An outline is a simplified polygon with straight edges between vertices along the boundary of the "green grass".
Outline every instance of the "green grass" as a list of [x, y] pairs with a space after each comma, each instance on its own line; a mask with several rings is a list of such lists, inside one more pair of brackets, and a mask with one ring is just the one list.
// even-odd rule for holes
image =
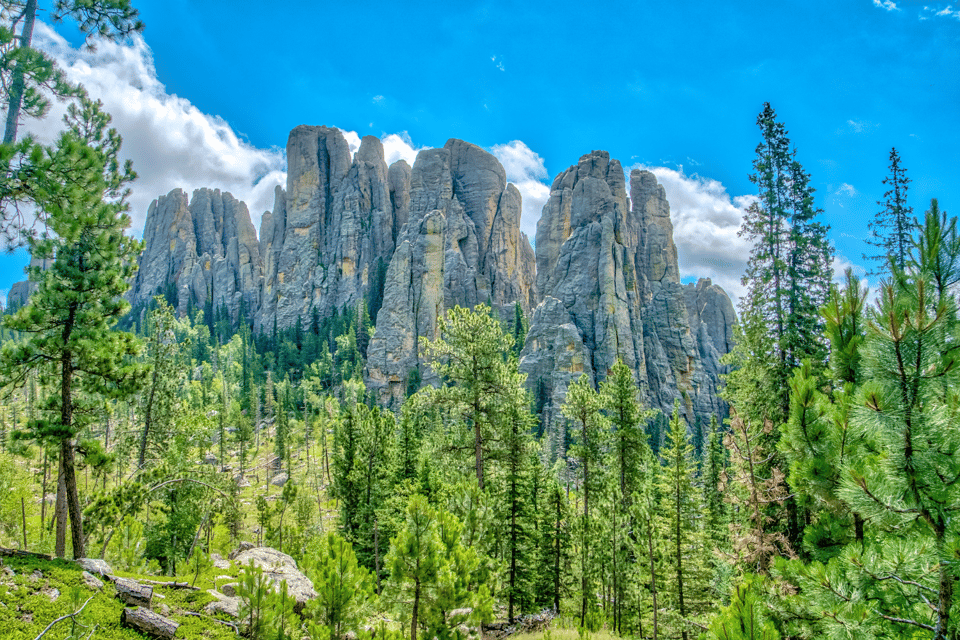
[[[3, 565], [17, 572], [12, 577], [0, 571], [0, 638], [7, 640], [32, 640], [52, 621], [59, 617], [74, 612], [90, 598], [83, 611], [77, 618], [78, 626], [73, 629], [70, 620], [61, 621], [44, 636], [45, 640], [60, 640], [70, 636], [71, 630], [83, 638], [97, 625], [93, 637], [97, 640], [141, 640], [145, 637], [135, 631], [120, 627], [120, 617], [124, 606], [115, 597], [114, 587], [107, 581], [99, 592], [84, 586], [81, 576], [83, 570], [74, 563], [62, 560], [4, 558]], [[202, 612], [203, 607], [214, 598], [204, 591], [178, 590], [157, 586], [154, 593], [165, 597], [154, 601], [155, 609], [161, 602], [172, 609], [168, 616], [181, 624], [177, 634], [178, 638], [208, 638], [212, 640], [236, 638], [228, 627], [215, 624], [206, 619], [187, 616], [185, 612]], [[57, 589], [61, 595], [53, 602], [48, 594], [50, 589]], [[35, 570], [43, 576], [37, 581], [31, 577]], [[211, 584], [214, 576], [202, 576]]]

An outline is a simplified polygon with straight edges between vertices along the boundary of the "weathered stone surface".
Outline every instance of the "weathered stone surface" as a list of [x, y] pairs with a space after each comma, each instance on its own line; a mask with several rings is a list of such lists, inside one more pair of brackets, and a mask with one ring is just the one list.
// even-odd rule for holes
[[[470, 307], [487, 301], [511, 318], [513, 305], [519, 302], [528, 313], [536, 302], [533, 253], [525, 236], [519, 232], [520, 194], [514, 186], [507, 184], [504, 169], [492, 155], [474, 145], [458, 140], [449, 140], [442, 149], [425, 150], [419, 153], [409, 178], [409, 214], [396, 239], [396, 248], [385, 277], [382, 306], [368, 351], [367, 383], [383, 402], [394, 403], [402, 398], [410, 372], [419, 368], [424, 379], [431, 380], [431, 372], [422, 368], [417, 349], [418, 337], [437, 338], [438, 318], [455, 305]], [[406, 206], [405, 190], [398, 178], [393, 197], [399, 208]], [[401, 166], [391, 170], [391, 186], [396, 175], [407, 170]]]
[[190, 201], [182, 190], [176, 189], [151, 203], [144, 229], [145, 249], [140, 258], [139, 268], [128, 296], [132, 304], [142, 304], [172, 286], [176, 293], [178, 312], [184, 313], [191, 303], [202, 309], [211, 300], [213, 310], [225, 304], [233, 320], [237, 318], [242, 304], [249, 314], [258, 307], [262, 275], [260, 245], [246, 206], [228, 193], [207, 189], [195, 190]]
[[649, 406], [671, 412], [674, 399], [681, 398], [681, 410], [691, 423], [696, 415], [723, 414], [727, 409], [717, 395], [720, 356], [730, 348], [733, 307], [723, 290], [705, 281], [697, 285], [681, 285], [667, 199], [653, 173], [635, 170], [630, 175], [631, 198], [627, 199], [623, 169], [606, 152], [596, 151], [582, 157], [577, 165], [558, 175], [538, 226], [536, 247], [538, 292], [544, 297], [532, 319], [520, 366], [537, 397], [555, 442], [563, 442], [562, 420], [557, 420], [568, 383], [584, 373], [597, 385], [620, 357], [632, 369]]
[[233, 618], [239, 617], [240, 599], [234, 595], [230, 595], [208, 588], [207, 593], [217, 599], [209, 603], [204, 607], [204, 612], [210, 615], [221, 613]]
[[104, 584], [102, 581], [88, 571], [83, 571], [81, 575], [82, 580], [85, 585], [90, 589], [99, 590], [103, 588]]
[[280, 583], [285, 580], [288, 587], [288, 593], [297, 600], [298, 608], [303, 607], [308, 600], [317, 597], [312, 583], [297, 567], [296, 561], [288, 555], [268, 547], [257, 547], [240, 553], [235, 559], [236, 563], [241, 567], [246, 566], [251, 562], [262, 570], [265, 576], [270, 579], [275, 588], [279, 588]]
[[[393, 194], [381, 142], [375, 137], [365, 136], [352, 162], [348, 145], [339, 130], [333, 128], [300, 126], [291, 131], [287, 145], [288, 179], [286, 192], [278, 191], [274, 211], [263, 219], [261, 227], [261, 247], [264, 253], [264, 273], [263, 304], [257, 316], [257, 327], [271, 327], [275, 317], [278, 327], [291, 327], [297, 320], [308, 321], [314, 309], [322, 317], [345, 306], [353, 307], [365, 299], [378, 304], [383, 277], [393, 252], [397, 229]], [[402, 186], [403, 170], [399, 168], [394, 181]]]
[[271, 485], [281, 487], [288, 481], [288, 474], [285, 472], [280, 472], [274, 476], [271, 480]]
[[105, 560], [101, 559], [82, 558], [74, 561], [83, 569], [94, 575], [104, 576], [113, 574], [113, 570]]
[[248, 541], [241, 541], [238, 546], [238, 548], [229, 554], [228, 557], [231, 560], [235, 560], [237, 556], [246, 551], [256, 548], [256, 545]]
[[[27, 278], [27, 280], [17, 282], [12, 285], [8, 293], [7, 300], [7, 309], [16, 309], [26, 304], [29, 297], [37, 288], [37, 282]], [[52, 260], [43, 260], [35, 258], [31, 258], [28, 268], [33, 268], [37, 267], [44, 271], [52, 264]]]

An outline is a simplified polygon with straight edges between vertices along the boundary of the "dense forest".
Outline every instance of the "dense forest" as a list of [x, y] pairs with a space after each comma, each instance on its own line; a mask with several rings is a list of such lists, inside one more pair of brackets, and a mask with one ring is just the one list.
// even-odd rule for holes
[[[440, 322], [439, 339], [419, 342], [433, 385], [411, 375], [404, 403], [394, 410], [378, 406], [362, 381], [380, 299], [257, 333], [243, 310], [233, 319], [225, 308], [193, 305], [180, 317], [176, 290], [160, 291], [151, 304], [132, 309], [124, 298], [142, 245], [125, 234], [127, 186], [136, 175], [118, 159], [121, 141], [99, 104], [68, 85], [38, 55], [33, 76], [14, 64], [7, 105], [43, 113], [37, 82], [74, 97], [58, 142], [47, 148], [8, 129], [2, 155], [4, 231], [25, 239], [37, 263], [28, 274], [37, 286], [26, 306], [6, 312], [0, 332], [0, 545], [63, 557], [100, 558], [134, 575], [199, 576], [244, 542], [288, 553], [311, 580], [317, 596], [297, 608], [285, 588], [272, 591], [254, 566], [239, 568], [237, 631], [249, 638], [460, 637], [477, 628], [547, 612], [585, 638], [594, 632], [634, 638], [956, 638], [960, 632], [953, 590], [960, 575], [960, 539], [953, 515], [960, 507], [958, 313], [955, 286], [960, 277], [960, 234], [935, 199], [918, 222], [906, 198], [910, 182], [896, 149], [890, 151], [886, 196], [868, 230], [879, 289], [871, 293], [850, 271], [835, 283], [831, 248], [808, 175], [769, 103], [756, 119], [760, 134], [751, 179], [759, 193], [740, 230], [754, 242], [722, 393], [731, 413], [688, 423], [678, 404], [670, 416], [643, 406], [635, 374], [620, 362], [595, 386], [584, 375], [566, 390], [564, 442], [545, 443], [537, 399], [517, 369], [528, 323], [520, 306], [507, 318], [485, 305], [450, 310]], [[84, 3], [62, 3], [93, 33], [139, 29], [125, 1], [103, 15], [85, 14]]]

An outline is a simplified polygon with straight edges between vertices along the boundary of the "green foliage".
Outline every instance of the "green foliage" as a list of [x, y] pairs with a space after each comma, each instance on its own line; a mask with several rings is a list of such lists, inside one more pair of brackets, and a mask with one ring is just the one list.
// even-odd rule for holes
[[338, 640], [344, 638], [347, 632], [357, 632], [363, 617], [375, 600], [373, 580], [369, 572], [357, 563], [357, 559], [349, 542], [335, 533], [329, 532], [325, 537], [316, 556], [310, 559], [306, 572], [319, 596], [307, 604], [306, 614], [314, 624], [322, 626], [329, 634], [324, 640]]
[[709, 640], [779, 640], [781, 636], [765, 613], [763, 581], [763, 577], [746, 574], [733, 591], [730, 604], [722, 609], [711, 623], [705, 638]]
[[270, 615], [270, 579], [264, 575], [262, 570], [251, 561], [243, 567], [238, 575], [237, 596], [240, 600], [239, 615], [240, 622], [247, 636], [255, 640], [266, 638]]
[[6, 381], [21, 385], [28, 376], [36, 375], [42, 387], [51, 389], [44, 404], [45, 414], [28, 424], [28, 438], [60, 444], [60, 461], [64, 474], [74, 553], [82, 557], [85, 546], [75, 472], [75, 438], [103, 406], [104, 399], [130, 396], [139, 386], [143, 368], [130, 359], [139, 352], [139, 341], [131, 334], [111, 329], [130, 306], [122, 297], [134, 271], [140, 244], [123, 233], [129, 225], [126, 184], [135, 177], [129, 162], [121, 166], [119, 156], [121, 140], [115, 129], [107, 129], [110, 119], [98, 103], [84, 98], [79, 109], [72, 103], [64, 120], [70, 128], [59, 136], [56, 148], [39, 159], [48, 177], [65, 176], [62, 182], [50, 182], [37, 206], [43, 211], [47, 230], [30, 240], [31, 254], [37, 259], [53, 261], [46, 271], [34, 266], [30, 275], [39, 285], [27, 304], [14, 315], [4, 317], [4, 325], [25, 335], [23, 342], [5, 343], [0, 359], [0, 373]]
[[501, 418], [514, 404], [525, 400], [522, 390], [523, 379], [517, 371], [515, 359], [505, 357], [511, 350], [513, 341], [486, 305], [478, 305], [473, 311], [458, 306], [448, 311], [438, 324], [440, 338], [433, 342], [421, 338], [421, 346], [431, 367], [445, 383], [434, 396], [434, 400], [444, 407], [445, 411], [462, 426], [464, 442], [453, 445], [473, 453], [473, 466], [480, 489], [485, 490], [487, 459], [492, 453], [494, 442], [504, 430]]
[[912, 234], [919, 227], [912, 216], [913, 208], [907, 205], [907, 194], [911, 180], [907, 177], [905, 168], [901, 166], [900, 154], [892, 147], [889, 156], [889, 175], [881, 182], [889, 187], [884, 196], [884, 201], [876, 203], [882, 207], [868, 224], [869, 234], [866, 239], [867, 243], [876, 248], [877, 253], [873, 255], [864, 254], [864, 258], [878, 263], [870, 275], [881, 275], [886, 273], [888, 265], [901, 270], [906, 269], [912, 244]]

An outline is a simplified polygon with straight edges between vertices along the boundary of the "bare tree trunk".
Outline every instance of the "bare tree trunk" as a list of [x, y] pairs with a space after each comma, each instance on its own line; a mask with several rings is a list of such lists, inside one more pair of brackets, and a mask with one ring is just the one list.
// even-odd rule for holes
[[[5, 132], [3, 142], [10, 144], [16, 141], [19, 118], [25, 91], [25, 79], [21, 61], [14, 69], [9, 97]], [[24, 10], [24, 24], [21, 34], [19, 48], [29, 48], [31, 44], [37, 7], [37, 0], [27, 0]]]

